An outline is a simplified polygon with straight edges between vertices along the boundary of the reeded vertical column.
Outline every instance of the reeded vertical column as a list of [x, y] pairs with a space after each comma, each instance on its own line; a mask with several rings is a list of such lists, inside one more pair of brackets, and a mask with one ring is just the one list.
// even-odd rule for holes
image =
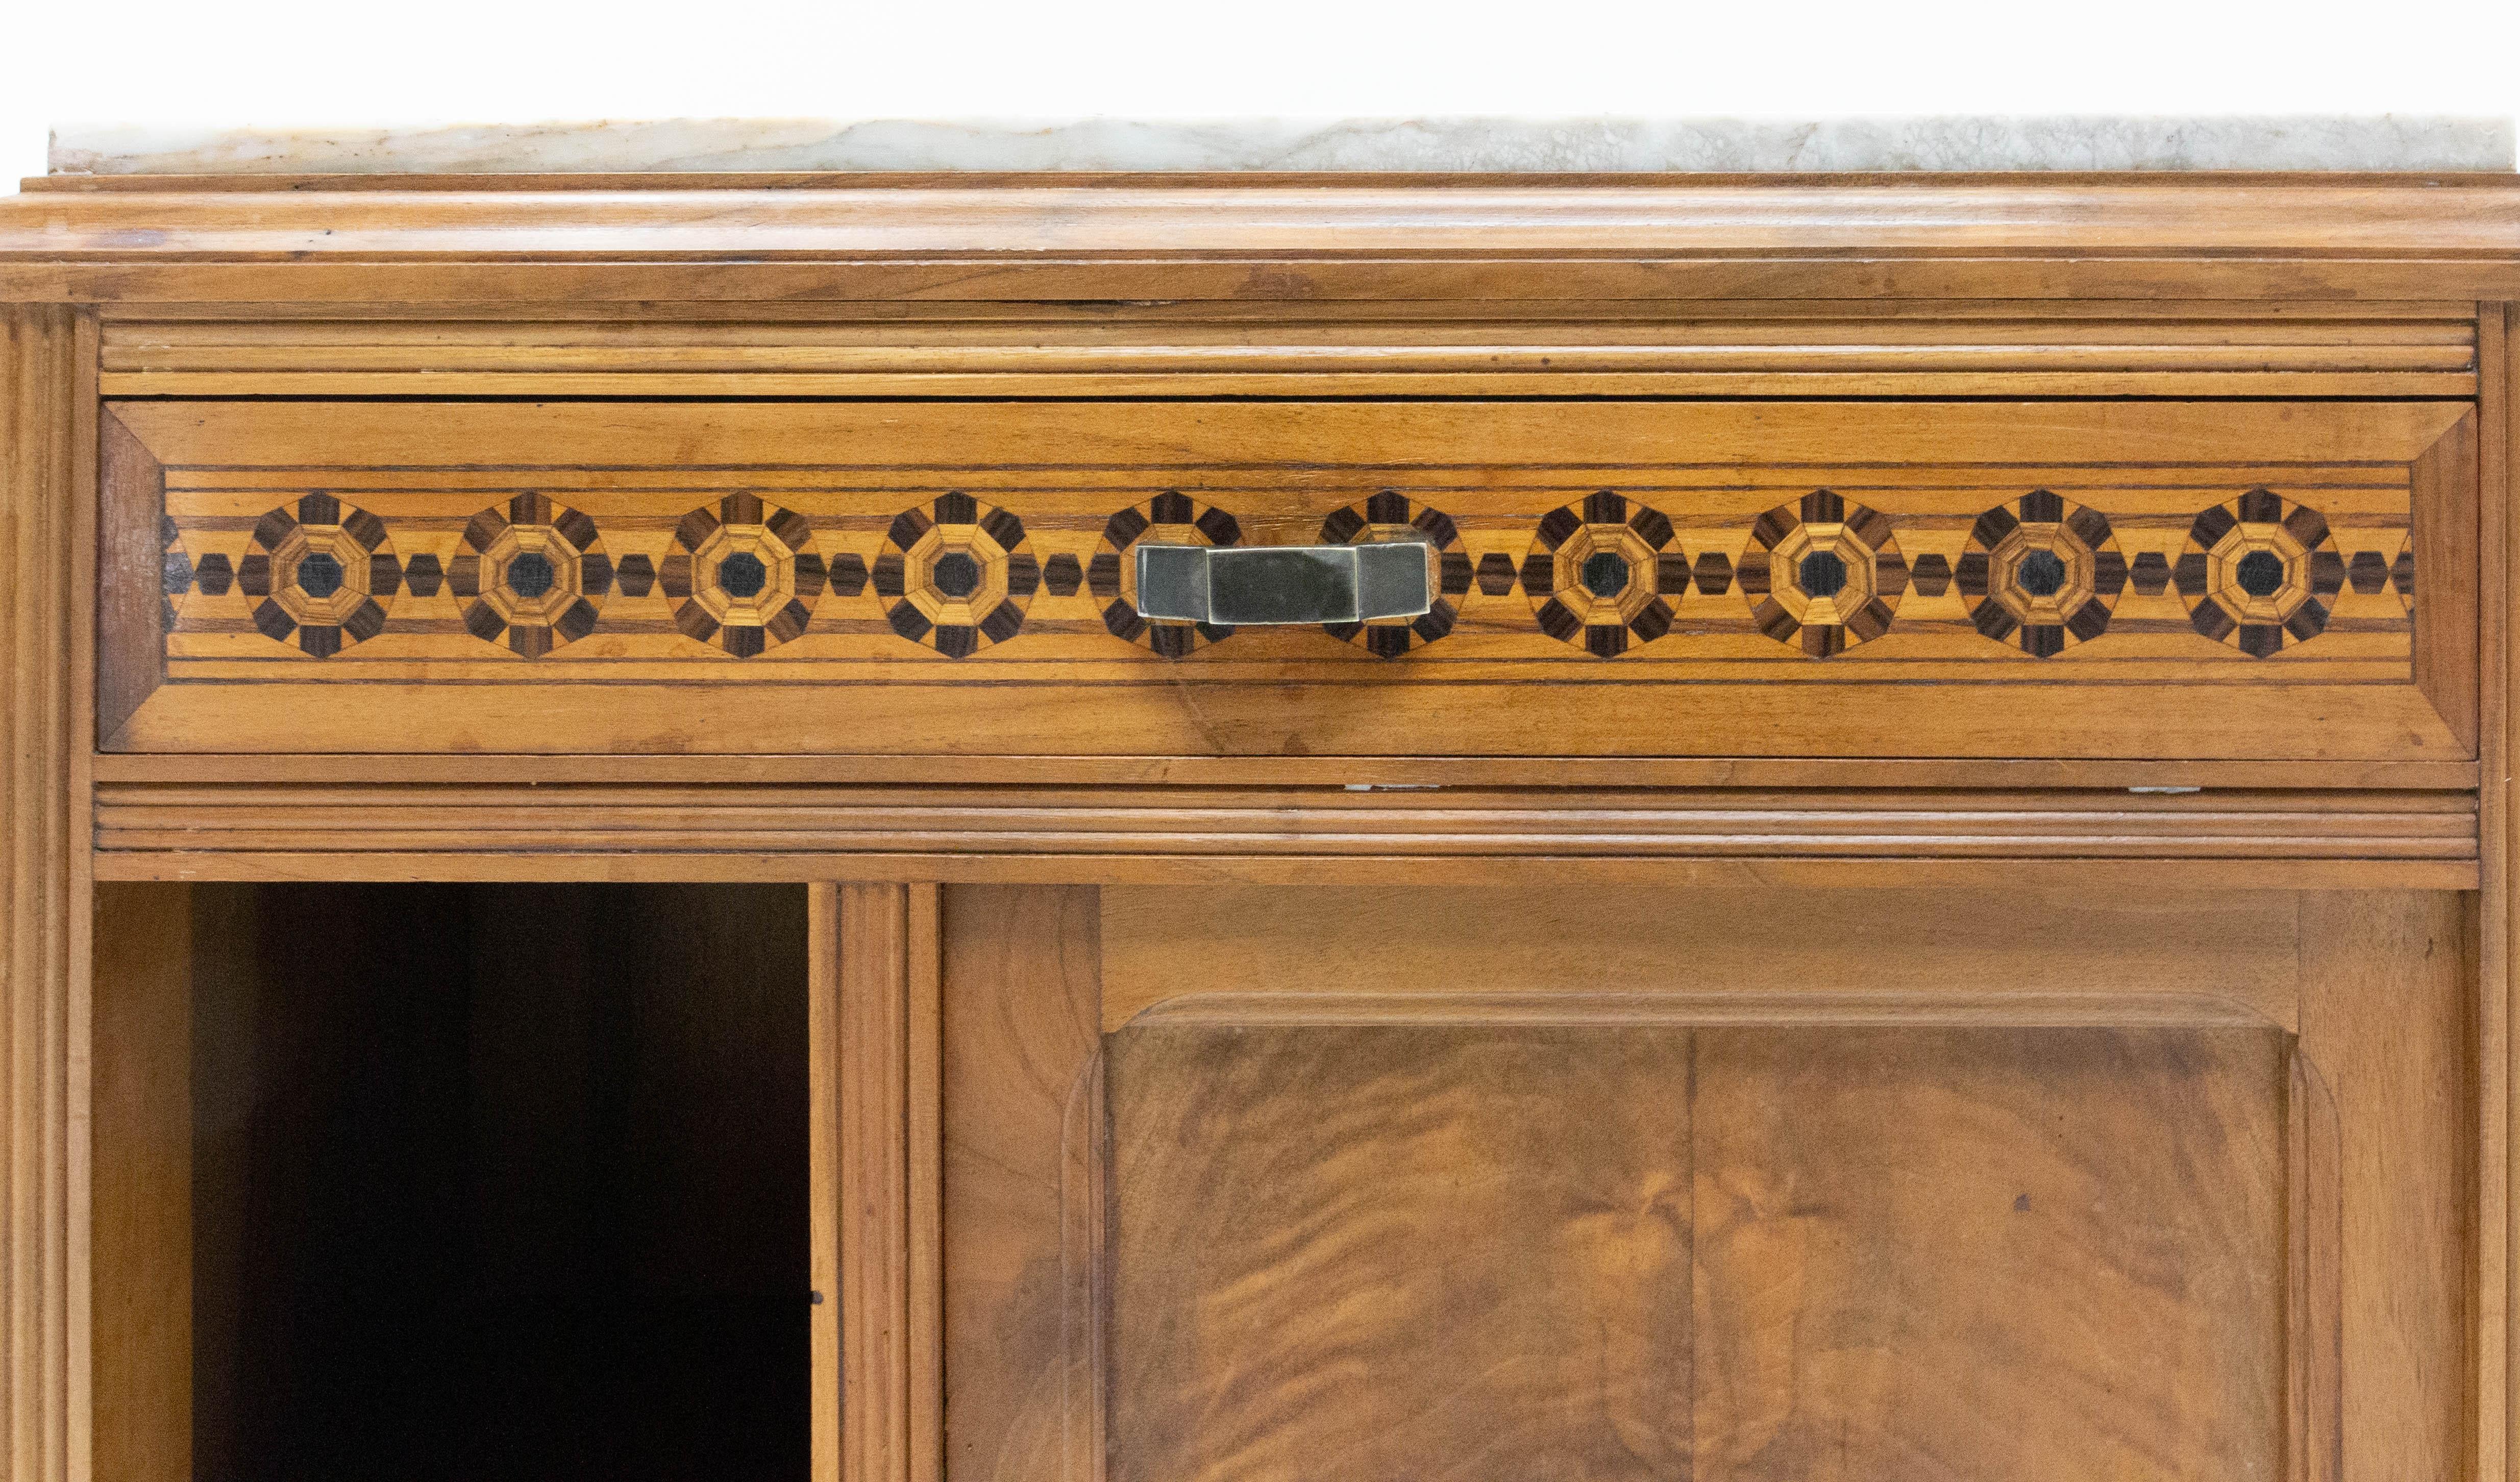
[[74, 1350], [73, 1262], [84, 1232], [74, 1227], [75, 1180], [84, 1174], [84, 1133], [73, 1121], [73, 1051], [79, 1044], [74, 987], [86, 944], [84, 853], [74, 835], [78, 704], [73, 651], [84, 636], [75, 561], [78, 482], [93, 461], [79, 453], [81, 428], [92, 438], [92, 395], [82, 396], [82, 327], [74, 311], [58, 305], [0, 305], [0, 891], [7, 913], [0, 939], [0, 1472], [22, 1482], [62, 1482], [84, 1469], [84, 1353]]
[[812, 1196], [813, 1278], [817, 1293], [813, 1355], [814, 1482], [935, 1482], [942, 1472], [940, 1035], [940, 892], [934, 884], [811, 885]]

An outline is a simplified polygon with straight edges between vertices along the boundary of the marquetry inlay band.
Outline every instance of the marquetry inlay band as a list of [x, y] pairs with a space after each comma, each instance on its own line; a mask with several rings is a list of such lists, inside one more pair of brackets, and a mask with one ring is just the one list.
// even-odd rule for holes
[[1673, 623], [1673, 607], [1664, 595], [1668, 583], [1686, 583], [1688, 566], [1670, 516], [1604, 488], [1578, 504], [1561, 507], [1543, 516], [1521, 567], [1521, 581], [1543, 632], [1599, 657], [1615, 657], [1633, 643], [1649, 643], [1666, 635]]
[[[2370, 599], [2346, 625], [2368, 633], [2410, 623], [2416, 571], [2408, 530], [2351, 527], [2352, 551], [2313, 505], [2259, 486], [2165, 527], [2162, 513], [2145, 516], [2154, 545], [2130, 557], [2109, 515], [2042, 487], [2004, 498], [1965, 522], [1898, 515], [1821, 488], [1765, 511], [1745, 529], [1721, 539], [1619, 489], [1599, 489], [1540, 516], [1516, 555], [1493, 547], [1474, 556], [1462, 525], [1447, 511], [1388, 489], [1332, 511], [1317, 527], [1326, 544], [1409, 537], [1434, 548], [1436, 602], [1414, 620], [1328, 625], [1327, 633], [1387, 660], [1405, 657], [1457, 632], [1466, 605], [1520, 595], [1529, 611], [1524, 627], [1603, 659], [1727, 628], [1707, 599], [1735, 600], [1729, 625], [1822, 659], [1882, 637], [1919, 601], [1928, 625], [1959, 625], [2023, 656], [2046, 659], [2106, 637], [2127, 595], [2179, 605], [2134, 623], [2138, 630], [2192, 632], [2254, 658], [2271, 656], [2329, 630], [2339, 600]], [[624, 619], [624, 635], [671, 632], [725, 656], [750, 659], [815, 632], [881, 632], [957, 660], [1017, 639], [1038, 597], [1090, 604], [1096, 627], [1161, 657], [1182, 658], [1233, 635], [1230, 626], [1148, 621], [1135, 606], [1133, 548], [1145, 540], [1230, 547], [1245, 537], [1234, 513], [1169, 489], [1108, 516], [1087, 548], [1041, 553], [1021, 515], [957, 490], [892, 513], [871, 557], [837, 549], [812, 514], [741, 491], [681, 514], [659, 553], [611, 557], [595, 516], [530, 491], [471, 515], [445, 561], [428, 551], [398, 559], [389, 520], [318, 490], [255, 517], [242, 548], [219, 548], [220, 522], [171, 516], [159, 523], [167, 634], [257, 634], [310, 657], [330, 657], [391, 630], [458, 631], [531, 659], [613, 627], [606, 600], [662, 598], [670, 621]], [[444, 586], [461, 622], [399, 616], [397, 596], [432, 601]], [[1908, 518], [1957, 533], [1911, 560], [1899, 535]]]
[[1888, 516], [1821, 488], [1794, 504], [1770, 510], [1758, 518], [1738, 565], [1738, 581], [1761, 631], [1780, 643], [1797, 643], [1810, 656], [1826, 657], [1888, 631], [1911, 579]]

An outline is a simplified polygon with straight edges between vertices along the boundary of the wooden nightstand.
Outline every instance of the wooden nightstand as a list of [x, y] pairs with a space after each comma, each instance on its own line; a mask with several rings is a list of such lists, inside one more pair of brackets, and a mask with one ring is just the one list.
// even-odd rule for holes
[[2505, 1475], [2510, 1318], [2510, 528], [2520, 183], [2485, 178], [796, 178], [62, 181], [0, 204], [0, 694], [7, 1456], [26, 1482], [338, 1475], [844, 1478], [860, 1482], [1943, 1477], [2437, 1482]]

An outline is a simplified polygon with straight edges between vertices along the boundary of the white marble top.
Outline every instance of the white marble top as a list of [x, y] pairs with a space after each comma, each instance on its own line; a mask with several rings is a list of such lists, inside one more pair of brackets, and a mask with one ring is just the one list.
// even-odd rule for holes
[[2095, 170], [2510, 171], [2514, 166], [2514, 127], [2508, 118], [2384, 114], [2367, 116], [1956, 116], [1825, 119], [1421, 117], [1314, 120], [913, 120], [710, 119], [312, 129], [255, 129], [112, 124], [64, 126], [53, 133], [49, 167], [55, 173], [462, 173], [691, 171], [1165, 171], [1733, 172]]

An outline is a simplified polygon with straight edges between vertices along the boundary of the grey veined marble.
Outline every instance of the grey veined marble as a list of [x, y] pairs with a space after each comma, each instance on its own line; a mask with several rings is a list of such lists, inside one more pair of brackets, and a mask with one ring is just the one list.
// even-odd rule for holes
[[820, 120], [724, 119], [269, 130], [106, 124], [62, 127], [53, 134], [50, 168], [57, 173], [341, 173], [669, 171], [1156, 171], [1776, 172], [2001, 170], [2147, 170], [2510, 171], [2514, 164], [2514, 126], [2505, 118], [2384, 114], [2365, 116], [1945, 116], [1826, 119], [1426, 117], [1319, 120]]

